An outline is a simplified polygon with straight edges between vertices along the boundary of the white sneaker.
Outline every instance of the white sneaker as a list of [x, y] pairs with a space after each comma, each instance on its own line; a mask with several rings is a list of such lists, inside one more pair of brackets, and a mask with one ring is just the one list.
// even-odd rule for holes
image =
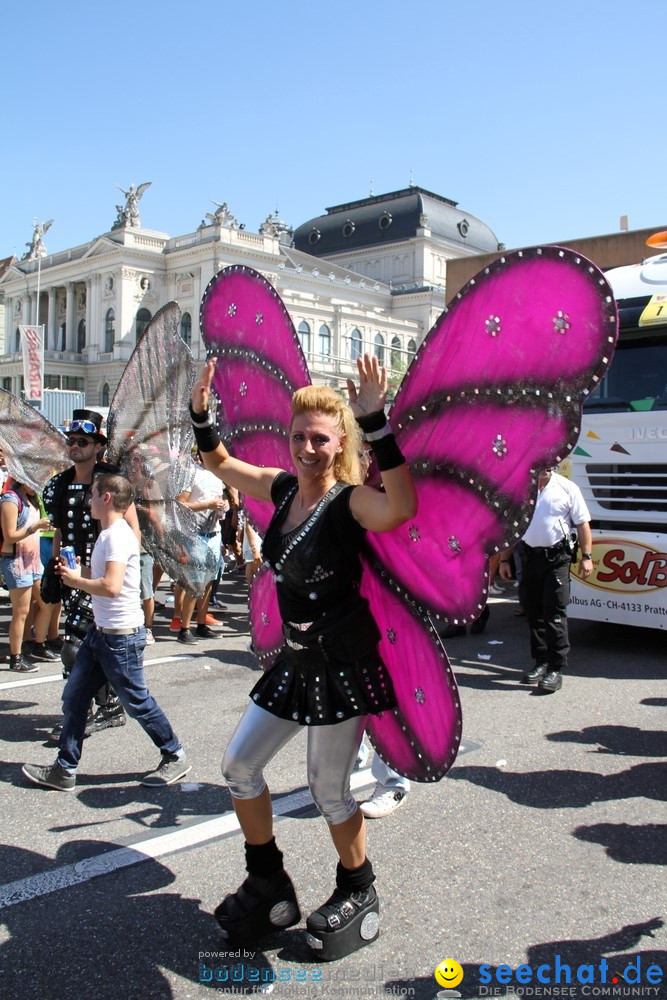
[[155, 638], [150, 628], [146, 628], [146, 645], [150, 645], [155, 643]]
[[400, 807], [405, 801], [408, 793], [398, 788], [390, 788], [377, 783], [374, 791], [371, 797], [359, 806], [363, 815], [369, 818], [381, 818], [388, 815]]
[[504, 588], [501, 587], [495, 584], [491, 584], [488, 591], [489, 595], [495, 596], [499, 596], [504, 594]]

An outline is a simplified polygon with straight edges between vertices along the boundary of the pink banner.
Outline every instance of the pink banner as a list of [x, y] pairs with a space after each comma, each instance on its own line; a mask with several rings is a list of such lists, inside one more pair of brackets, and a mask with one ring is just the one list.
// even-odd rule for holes
[[23, 355], [24, 378], [25, 388], [25, 399], [41, 403], [43, 394], [44, 345], [43, 338], [43, 326], [19, 326]]

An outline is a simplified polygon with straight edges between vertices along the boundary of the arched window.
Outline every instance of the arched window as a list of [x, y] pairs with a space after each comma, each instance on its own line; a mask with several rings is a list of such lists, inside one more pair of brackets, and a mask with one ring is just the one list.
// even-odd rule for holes
[[385, 349], [385, 344], [383, 336], [378, 333], [374, 339], [374, 355], [378, 358], [378, 362], [380, 365], [384, 365]]
[[391, 339], [391, 360], [390, 362], [391, 368], [396, 370], [401, 368], [401, 342], [400, 337], [396, 336]]
[[101, 390], [101, 405], [105, 407], [109, 406], [110, 389], [108, 383], [104, 383]]
[[113, 351], [115, 340], [115, 313], [113, 309], [109, 309], [106, 314], [105, 321], [105, 345], [104, 349], [105, 353], [109, 353]]
[[319, 329], [319, 352], [322, 361], [326, 361], [330, 359], [331, 353], [331, 332], [328, 326], [322, 324]]
[[311, 351], [311, 330], [309, 324], [303, 320], [299, 325], [298, 330], [298, 334], [304, 355], [309, 356]]
[[187, 312], [182, 315], [180, 327], [180, 337], [189, 348], [191, 346], [192, 324], [191, 315]]
[[78, 325], [77, 332], [77, 344], [76, 349], [79, 354], [86, 348], [86, 323], [85, 319], [81, 319]]
[[150, 311], [144, 307], [138, 310], [135, 323], [136, 327], [136, 342], [138, 342], [152, 317]]
[[408, 361], [411, 361], [416, 353], [417, 347], [415, 339], [410, 339], [407, 345]]
[[362, 338], [361, 333], [358, 328], [354, 328], [351, 332], [350, 337], [350, 356], [352, 360], [355, 360], [361, 356], [362, 352]]

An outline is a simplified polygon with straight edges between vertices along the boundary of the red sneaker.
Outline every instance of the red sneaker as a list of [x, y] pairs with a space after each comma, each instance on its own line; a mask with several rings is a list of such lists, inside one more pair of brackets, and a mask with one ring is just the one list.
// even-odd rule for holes
[[205, 624], [211, 626], [222, 626], [224, 623], [208, 612], [205, 619]]
[[178, 632], [181, 628], [181, 617], [173, 617], [169, 627], [170, 631], [174, 631]]

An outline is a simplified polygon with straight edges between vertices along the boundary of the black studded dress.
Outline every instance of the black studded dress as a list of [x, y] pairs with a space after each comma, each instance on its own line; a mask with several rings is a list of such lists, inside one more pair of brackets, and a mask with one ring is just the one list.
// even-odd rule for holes
[[393, 686], [377, 650], [379, 632], [366, 600], [359, 594], [362, 571], [360, 553], [366, 533], [350, 513], [349, 502], [353, 486], [337, 482], [302, 523], [285, 534], [281, 529], [298, 488], [297, 477], [284, 472], [275, 477], [271, 496], [276, 508], [264, 540], [263, 555], [274, 571], [281, 616], [284, 624], [285, 643], [276, 660], [251, 691], [253, 701], [276, 716], [306, 725], [331, 725], [359, 715], [378, 714], [395, 706]]

